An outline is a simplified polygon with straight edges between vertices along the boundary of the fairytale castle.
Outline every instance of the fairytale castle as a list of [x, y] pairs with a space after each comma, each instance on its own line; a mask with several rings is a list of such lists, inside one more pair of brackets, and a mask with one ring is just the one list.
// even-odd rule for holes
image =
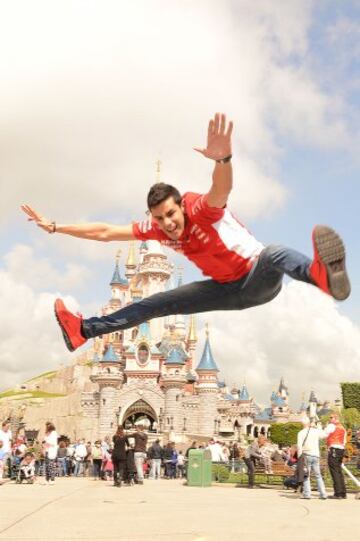
[[[138, 327], [95, 338], [88, 349], [77, 357], [74, 364], [35, 378], [20, 387], [19, 392], [23, 393], [21, 407], [9, 398], [0, 402], [1, 417], [10, 416], [28, 429], [41, 430], [45, 421], [52, 418], [59, 432], [73, 438], [82, 437], [91, 440], [113, 434], [116, 426], [121, 424], [128, 428], [141, 423], [165, 440], [186, 441], [196, 438], [220, 437], [242, 440], [246, 435], [255, 437], [260, 433], [267, 434], [273, 422], [300, 421], [305, 414], [307, 405], [303, 404], [298, 412], [291, 411], [288, 401], [288, 390], [282, 378], [277, 391], [272, 392], [269, 408], [261, 409], [250, 395], [245, 384], [239, 389], [229, 389], [218, 377], [219, 370], [211, 350], [210, 332], [207, 328], [204, 337], [198, 337], [195, 316], [190, 316], [187, 322], [182, 314], [145, 322]], [[120, 269], [118, 253], [110, 285], [111, 297], [100, 313], [107, 315], [128, 304], [150, 295], [173, 287], [174, 268], [158, 241], [141, 242], [137, 250], [134, 242], [130, 244], [124, 269]], [[199, 340], [201, 355], [197, 359], [196, 352]]]

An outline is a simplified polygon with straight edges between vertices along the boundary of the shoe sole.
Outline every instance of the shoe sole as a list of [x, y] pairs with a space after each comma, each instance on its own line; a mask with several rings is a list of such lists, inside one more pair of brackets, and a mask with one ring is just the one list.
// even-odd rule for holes
[[62, 324], [59, 318], [57, 311], [57, 301], [55, 301], [54, 308], [54, 310], [55, 316], [62, 332], [63, 337], [67, 348], [70, 352], [74, 352], [76, 348], [73, 347], [71, 341]]
[[345, 266], [345, 248], [342, 239], [334, 230], [327, 226], [316, 226], [313, 233], [314, 244], [317, 252], [320, 259], [327, 269], [328, 285], [331, 295], [337, 300], [345, 300], [350, 294], [351, 288], [350, 283]]

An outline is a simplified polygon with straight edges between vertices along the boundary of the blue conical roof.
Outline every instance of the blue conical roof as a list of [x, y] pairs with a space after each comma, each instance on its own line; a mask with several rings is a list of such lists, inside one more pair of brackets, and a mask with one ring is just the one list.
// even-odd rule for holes
[[116, 263], [112, 279], [110, 283], [110, 285], [116, 285], [118, 284], [123, 285], [127, 285], [128, 283], [127, 279], [121, 277], [118, 263]]
[[203, 353], [199, 364], [197, 368], [195, 369], [198, 371], [205, 370], [209, 370], [219, 372], [219, 371], [216, 364], [212, 354], [208, 336], [207, 336]]
[[307, 410], [307, 406], [304, 401], [303, 403], [302, 401], [300, 408], [300, 412], [303, 412]]
[[177, 364], [184, 365], [185, 363], [183, 357], [178, 349], [173, 348], [170, 351], [165, 362], [166, 365], [173, 364]]
[[279, 396], [276, 396], [275, 400], [273, 401], [274, 405], [277, 405], [275, 406], [281, 407], [285, 405], [286, 404], [283, 398]]
[[149, 342], [151, 339], [150, 326], [148, 321], [145, 321], [139, 325], [139, 329], [138, 338], [142, 338], [140, 337], [147, 339]]
[[102, 361], [105, 362], [118, 362], [119, 359], [118, 358], [113, 348], [112, 344], [109, 344], [103, 356]]
[[239, 399], [242, 400], [249, 400], [250, 398], [249, 393], [245, 384], [244, 384], [241, 390]]

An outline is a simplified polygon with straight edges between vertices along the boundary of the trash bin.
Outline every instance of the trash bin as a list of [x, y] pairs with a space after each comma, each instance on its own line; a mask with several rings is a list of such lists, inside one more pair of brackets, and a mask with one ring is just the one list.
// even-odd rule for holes
[[206, 449], [191, 449], [189, 452], [187, 470], [187, 482], [189, 486], [199, 486], [204, 487], [211, 486], [212, 478], [212, 467], [211, 454], [210, 450]]

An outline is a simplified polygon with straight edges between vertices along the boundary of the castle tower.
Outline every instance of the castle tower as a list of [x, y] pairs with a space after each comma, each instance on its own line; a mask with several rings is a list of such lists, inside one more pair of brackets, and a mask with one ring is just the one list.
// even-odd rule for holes
[[[186, 336], [185, 319], [185, 318], [183, 314], [176, 314], [175, 317], [175, 331], [177, 336], [180, 340], [184, 341]], [[179, 267], [178, 272], [179, 272], [178, 283], [178, 287], [182, 287], [182, 267]]]
[[128, 281], [130, 282], [132, 278], [136, 275], [136, 266], [135, 245], [134, 241], [130, 241], [129, 245], [129, 249], [127, 261], [125, 265], [125, 275]]
[[288, 400], [288, 387], [285, 385], [283, 376], [281, 378], [278, 391], [278, 394], [287, 404]]
[[[143, 292], [143, 297], [147, 297], [153, 294], [164, 291], [168, 280], [171, 274], [172, 267], [159, 242], [154, 240], [149, 240], [147, 243], [147, 250], [143, 257], [142, 261], [139, 266], [139, 275], [141, 279]], [[156, 318], [150, 321], [151, 335], [155, 343], [160, 342], [164, 331], [164, 318]]]
[[[110, 314], [118, 310], [126, 304], [129, 297], [129, 283], [126, 278], [122, 278], [120, 271], [119, 264], [121, 254], [121, 250], [117, 250], [115, 267], [110, 284], [111, 290], [111, 297], [104, 309], [104, 315]], [[102, 340], [104, 352], [111, 342], [113, 348], [118, 356], [120, 356], [123, 349], [124, 334], [123, 331], [115, 331], [107, 335], [103, 335]]]
[[313, 390], [312, 390], [310, 394], [309, 401], [309, 416], [311, 420], [317, 420], [317, 411], [318, 401]]
[[186, 346], [189, 357], [187, 361], [187, 379], [188, 383], [192, 385], [196, 380], [196, 375], [193, 370], [193, 363], [195, 358], [197, 342], [198, 341], [197, 337], [196, 324], [196, 317], [194, 313], [190, 317], [189, 329], [186, 341]]
[[240, 392], [239, 399], [241, 401], [250, 401], [250, 397], [246, 384], [244, 383]]
[[217, 377], [218, 369], [212, 354], [209, 339], [209, 332], [207, 327], [206, 330], [206, 342], [200, 362], [196, 369], [198, 376], [198, 382], [197, 389], [199, 397], [199, 420], [198, 433], [205, 436], [212, 436], [214, 432], [214, 425], [217, 414], [217, 398], [218, 390]]
[[161, 353], [154, 343], [151, 334], [150, 327], [148, 322], [144, 322], [139, 326], [139, 330], [135, 340], [125, 350], [123, 354], [125, 361], [125, 372], [126, 380], [128, 385], [143, 383], [150, 383], [156, 387], [160, 373], [160, 363]]
[[104, 437], [113, 433], [116, 425], [116, 408], [118, 399], [119, 391], [123, 381], [123, 375], [120, 362], [110, 342], [105, 352], [101, 361], [94, 366], [93, 371], [90, 377], [91, 381], [99, 385], [99, 426], [98, 431], [99, 437]]
[[119, 266], [119, 262], [121, 254], [121, 250], [118, 250], [116, 257], [116, 262], [115, 267], [112, 278], [110, 283], [111, 289], [111, 298], [109, 302], [109, 306], [112, 312], [120, 309], [125, 303], [125, 294], [129, 287], [127, 279], [121, 277]]
[[165, 372], [162, 377], [162, 382], [165, 393], [165, 419], [164, 430], [170, 432], [180, 432], [182, 428], [180, 411], [178, 398], [185, 388], [186, 382], [186, 375], [185, 360], [180, 350], [174, 347], [174, 348], [170, 350], [164, 364]]

